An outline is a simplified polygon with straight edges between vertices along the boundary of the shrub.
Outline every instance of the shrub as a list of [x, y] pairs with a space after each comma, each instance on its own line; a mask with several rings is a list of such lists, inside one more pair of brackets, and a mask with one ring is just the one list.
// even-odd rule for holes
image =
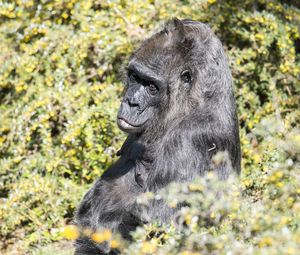
[[[74, 209], [87, 186], [97, 178], [112, 163], [124, 137], [116, 127], [115, 116], [122, 90], [121, 79], [122, 67], [136, 44], [160, 26], [163, 21], [172, 17], [189, 18], [208, 23], [224, 43], [229, 59], [233, 75], [240, 121], [243, 158], [243, 172], [240, 180], [231, 180], [224, 186], [209, 178], [200, 180], [193, 185], [204, 187], [202, 191], [191, 191], [188, 184], [182, 185], [180, 195], [171, 186], [168, 194], [190, 202], [191, 207], [183, 209], [180, 219], [182, 224], [181, 233], [169, 227], [170, 231], [164, 231], [164, 237], [148, 239], [144, 237], [159, 226], [148, 226], [137, 231], [135, 235], [137, 241], [129, 246], [128, 253], [156, 251], [162, 253], [174, 253], [190, 254], [197, 252], [212, 254], [228, 252], [239, 253], [242, 249], [247, 253], [271, 253], [285, 251], [292, 254], [299, 249], [299, 189], [299, 123], [300, 115], [299, 106], [300, 40], [299, 35], [300, 7], [297, 1], [279, 0], [255, 0], [139, 1], [122, 1], [60, 0], [50, 1], [19, 0], [0, 2], [0, 115], [0, 222], [1, 251], [18, 250], [22, 253], [32, 251], [34, 246], [61, 239], [59, 229], [71, 219]], [[190, 218], [192, 224], [186, 224], [185, 217]], [[216, 201], [215, 193], [222, 194]]]

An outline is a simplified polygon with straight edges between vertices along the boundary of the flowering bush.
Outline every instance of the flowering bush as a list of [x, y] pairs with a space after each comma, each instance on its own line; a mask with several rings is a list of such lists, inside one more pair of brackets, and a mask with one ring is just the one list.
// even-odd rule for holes
[[0, 251], [7, 253], [13, 252], [46, 254], [48, 250], [39, 252], [36, 247], [61, 239], [60, 230], [72, 217], [75, 208], [87, 187], [111, 164], [124, 137], [116, 127], [115, 118], [122, 90], [121, 80], [122, 66], [136, 45], [167, 19], [173, 17], [193, 19], [208, 23], [223, 42], [228, 55], [233, 75], [239, 114], [243, 157], [241, 177], [221, 184], [210, 175], [192, 184], [184, 184], [179, 188], [169, 187], [166, 199], [172, 204], [187, 200], [190, 207], [184, 207], [179, 213], [177, 227], [150, 225], [138, 230], [134, 235], [135, 242], [122, 246], [127, 254], [216, 254], [228, 252], [234, 254], [295, 254], [300, 250], [299, 227], [300, 218], [299, 183], [300, 138], [299, 134], [300, 46], [299, 26], [300, 22], [300, 6], [297, 1], [281, 0], [231, 0], [141, 1], [41, 0], [17, 0], [0, 2], [0, 115]]

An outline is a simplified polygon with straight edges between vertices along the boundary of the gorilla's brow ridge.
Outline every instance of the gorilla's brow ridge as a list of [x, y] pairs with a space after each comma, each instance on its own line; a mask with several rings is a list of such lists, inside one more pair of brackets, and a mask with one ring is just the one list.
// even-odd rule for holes
[[138, 76], [144, 80], [152, 81], [155, 82], [160, 83], [162, 82], [160, 76], [157, 75], [157, 73], [152, 71], [154, 69], [152, 68], [146, 68], [146, 66], [144, 65], [142, 65], [137, 62], [131, 62], [127, 68], [127, 69], [129, 72], [132, 71], [138, 74]]

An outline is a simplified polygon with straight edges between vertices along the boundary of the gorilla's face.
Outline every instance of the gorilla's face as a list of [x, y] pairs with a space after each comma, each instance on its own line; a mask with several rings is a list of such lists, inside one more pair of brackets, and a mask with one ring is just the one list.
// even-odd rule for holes
[[120, 129], [128, 133], [138, 133], [142, 132], [149, 126], [155, 125], [155, 120], [163, 118], [170, 108], [175, 107], [175, 105], [171, 105], [174, 100], [170, 100], [172, 96], [176, 98], [176, 105], [184, 105], [182, 101], [186, 96], [187, 91], [191, 88], [192, 80], [192, 73], [187, 64], [182, 65], [180, 56], [174, 55], [174, 50], [172, 46], [162, 47], [163, 41], [159, 42], [159, 36], [153, 45], [145, 45], [138, 50], [133, 56], [130, 61], [127, 70], [125, 95], [124, 96], [118, 113], [117, 122]]
[[130, 62], [128, 67], [126, 81], [126, 90], [118, 113], [117, 122], [120, 129], [128, 133], [136, 133], [143, 132], [147, 126], [151, 125], [156, 115], [158, 114], [159, 108], [163, 103], [166, 90], [166, 80], [162, 78], [162, 77], [156, 68], [149, 68], [146, 64], [141, 62], [137, 58], [133, 58]]

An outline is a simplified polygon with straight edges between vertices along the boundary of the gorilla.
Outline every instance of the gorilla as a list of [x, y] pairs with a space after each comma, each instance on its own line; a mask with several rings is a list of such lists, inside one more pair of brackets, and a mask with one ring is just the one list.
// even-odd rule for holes
[[[164, 223], [170, 221], [178, 208], [170, 208], [161, 200], [153, 200], [146, 209], [141, 207], [137, 202], [137, 197], [146, 192], [156, 192], [172, 182], [188, 182], [210, 170], [215, 171], [221, 180], [225, 180], [231, 172], [239, 173], [241, 157], [238, 124], [235, 101], [232, 85], [232, 77], [221, 42], [207, 25], [196, 21], [175, 19], [167, 21], [162, 30], [143, 42], [130, 58], [126, 69], [125, 86], [125, 91], [117, 117], [117, 123], [120, 129], [128, 134], [127, 138], [119, 152], [120, 159], [108, 169], [86, 194], [77, 209], [75, 220], [80, 229], [88, 228], [94, 231], [103, 228], [107, 228], [119, 233], [124, 237], [130, 239], [130, 231], [134, 230], [137, 226], [152, 221]], [[117, 250], [111, 250], [106, 243], [97, 244], [87, 236], [82, 236], [77, 239], [75, 244], [76, 248], [75, 254], [116, 254]], [[211, 159], [219, 152], [226, 152], [227, 159], [217, 164]]]

